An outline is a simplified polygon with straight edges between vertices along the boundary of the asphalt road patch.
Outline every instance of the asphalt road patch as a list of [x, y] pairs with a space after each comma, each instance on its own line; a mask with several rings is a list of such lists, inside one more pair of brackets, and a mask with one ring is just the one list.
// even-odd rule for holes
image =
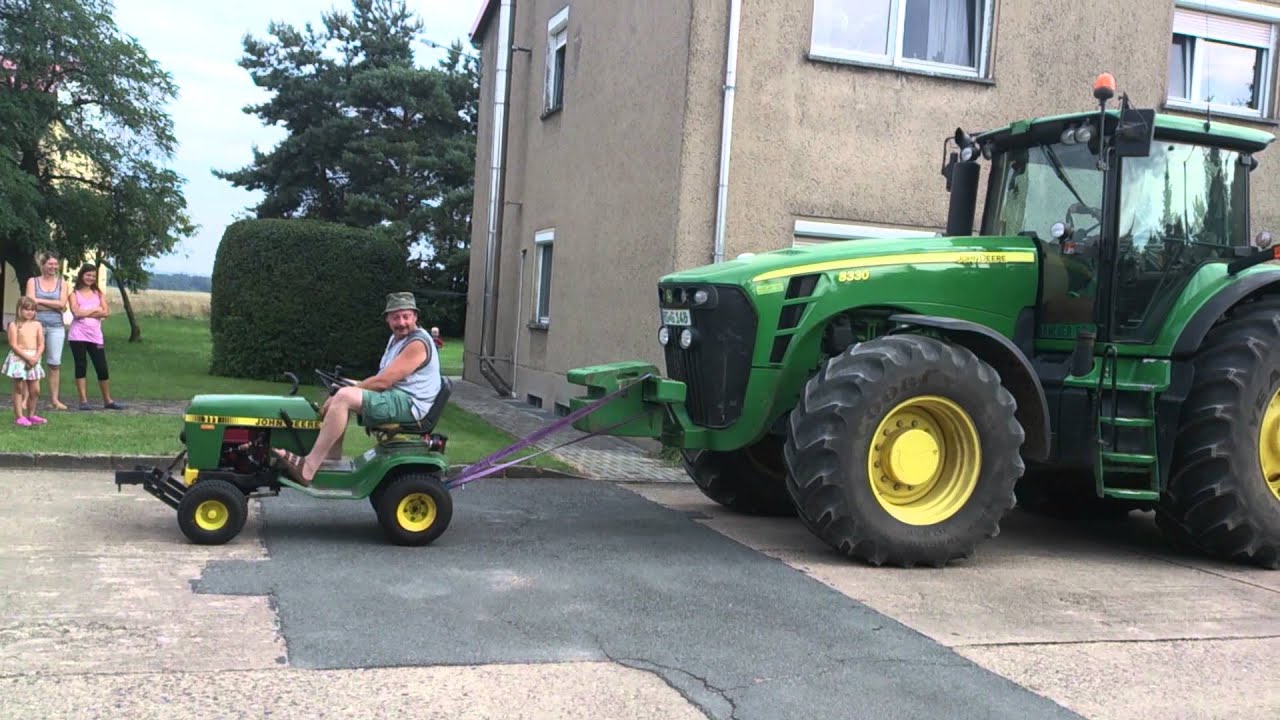
[[429, 548], [402, 548], [386, 544], [368, 501], [318, 501], [290, 491], [262, 502], [268, 562], [213, 562], [194, 586], [202, 593], [272, 595], [292, 666], [319, 669], [608, 660], [658, 674], [712, 717], [737, 719], [823, 717], [1065, 718], [1078, 716], [789, 567], [710, 530], [686, 514], [664, 508], [620, 487], [596, 481], [487, 479], [454, 493], [455, 507], [451, 528]]

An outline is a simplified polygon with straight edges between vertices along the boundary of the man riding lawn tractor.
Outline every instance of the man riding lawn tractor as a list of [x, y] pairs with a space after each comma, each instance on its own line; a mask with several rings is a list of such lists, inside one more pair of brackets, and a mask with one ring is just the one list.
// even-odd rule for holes
[[[709, 498], [732, 509], [756, 513], [795, 513], [812, 532], [843, 554], [875, 564], [940, 566], [971, 554], [1016, 502], [1038, 512], [1109, 513], [1154, 508], [1159, 526], [1177, 545], [1280, 569], [1280, 267], [1270, 263], [1280, 252], [1250, 246], [1249, 179], [1272, 135], [1210, 118], [1179, 117], [1131, 108], [1127, 96], [1113, 110], [1114, 80], [1104, 73], [1095, 87], [1097, 110], [1021, 121], [975, 134], [957, 129], [944, 171], [951, 197], [946, 236], [845, 242], [779, 250], [667, 275], [658, 284], [660, 331], [668, 378], [643, 361], [573, 369], [568, 379], [588, 389], [575, 408], [627, 387], [619, 397], [575, 425], [586, 432], [617, 425], [613, 434], [656, 438], [681, 452], [689, 475]], [[979, 177], [986, 164], [988, 176], [980, 233], [973, 234]]]
[[383, 316], [392, 332], [376, 375], [340, 388], [325, 401], [320, 412], [323, 423], [312, 450], [303, 458], [281, 447], [274, 450], [287, 473], [299, 484], [309, 486], [326, 459], [341, 455], [341, 447], [351, 411], [359, 413], [367, 426], [418, 422], [426, 415], [441, 388], [441, 379], [438, 356], [432, 337], [418, 325], [418, 308], [411, 292], [389, 294]]

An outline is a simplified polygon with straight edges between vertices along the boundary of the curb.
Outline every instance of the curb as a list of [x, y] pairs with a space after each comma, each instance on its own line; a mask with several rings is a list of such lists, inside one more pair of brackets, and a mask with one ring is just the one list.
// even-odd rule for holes
[[[82, 455], [59, 453], [0, 453], [0, 469], [114, 470], [133, 469], [135, 465], [166, 467], [174, 461], [176, 455], [153, 456], [145, 455]], [[487, 477], [514, 478], [592, 479], [586, 476], [561, 471], [528, 466], [512, 466]], [[450, 465], [450, 471], [457, 471], [467, 466]]]

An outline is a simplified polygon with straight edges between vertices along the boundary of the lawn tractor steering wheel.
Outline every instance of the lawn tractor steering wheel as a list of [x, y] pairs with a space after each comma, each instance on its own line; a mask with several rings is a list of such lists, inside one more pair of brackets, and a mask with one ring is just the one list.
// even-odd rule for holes
[[354, 382], [341, 376], [342, 367], [338, 365], [331, 374], [316, 368], [315, 372], [328, 392], [329, 396], [334, 396], [340, 388], [354, 385]]

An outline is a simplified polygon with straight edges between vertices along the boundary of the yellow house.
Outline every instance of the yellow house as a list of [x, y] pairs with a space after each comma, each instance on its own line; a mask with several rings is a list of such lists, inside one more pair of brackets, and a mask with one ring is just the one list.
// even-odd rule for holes
[[[18, 277], [12, 266], [6, 263], [0, 263], [0, 307], [3, 329], [7, 330], [8, 325], [12, 320], [17, 301], [24, 291], [18, 284]], [[88, 158], [78, 154], [68, 156], [58, 157], [55, 162], [59, 169], [59, 175], [94, 179], [98, 174], [97, 169]], [[64, 276], [69, 283], [74, 281], [75, 274], [83, 262], [93, 262], [95, 254], [90, 250], [80, 262], [73, 265], [64, 258], [62, 262]], [[99, 268], [99, 286], [105, 288], [109, 280], [109, 274], [106, 268]], [[63, 132], [62, 127], [54, 125], [51, 132], [57, 135]]]

